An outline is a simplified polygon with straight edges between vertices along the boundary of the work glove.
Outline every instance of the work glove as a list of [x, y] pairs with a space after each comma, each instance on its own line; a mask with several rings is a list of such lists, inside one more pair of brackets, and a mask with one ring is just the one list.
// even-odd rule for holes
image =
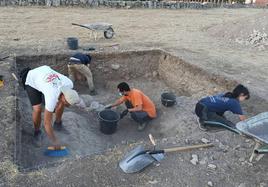
[[120, 115], [120, 119], [121, 119], [127, 115], [129, 111], [128, 110], [128, 109], [124, 110]]

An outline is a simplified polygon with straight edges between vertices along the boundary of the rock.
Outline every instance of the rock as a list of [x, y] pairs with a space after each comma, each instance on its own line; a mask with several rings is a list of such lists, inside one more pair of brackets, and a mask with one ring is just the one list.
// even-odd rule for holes
[[205, 165], [206, 164], [206, 160], [204, 159], [203, 159], [199, 162], [201, 166], [202, 165]]
[[220, 141], [219, 146], [219, 148], [222, 149], [223, 152], [228, 152], [228, 146], [223, 145]]
[[153, 181], [148, 181], [149, 184], [157, 184], [159, 182], [156, 180], [151, 180]]
[[94, 101], [90, 104], [90, 108], [89, 106], [90, 110], [94, 110], [99, 112], [100, 111], [104, 110], [105, 106], [96, 101]]
[[266, 187], [267, 185], [267, 184], [263, 182], [258, 185], [261, 187]]
[[237, 150], [242, 146], [238, 145], [237, 146], [233, 148], [233, 150]]
[[156, 77], [158, 74], [158, 72], [154, 71], [153, 72], [153, 77]]
[[193, 154], [192, 157], [193, 158], [189, 161], [194, 165], [197, 165], [198, 161], [198, 155]]
[[91, 102], [93, 101], [93, 97], [89, 95], [80, 95], [80, 96], [83, 100], [85, 104], [87, 107], [90, 106]]
[[246, 187], [246, 184], [245, 183], [241, 183], [241, 185], [240, 183], [238, 187]]
[[205, 138], [202, 138], [201, 141], [206, 144], [209, 143], [211, 142], [207, 139]]
[[167, 138], [163, 138], [162, 141], [163, 142], [167, 142], [169, 140]]
[[120, 65], [118, 64], [112, 64], [111, 67], [113, 70], [118, 70], [120, 67]]
[[148, 78], [152, 75], [150, 73], [146, 73], [145, 76], [147, 78]]
[[212, 164], [208, 164], [208, 169], [210, 169], [214, 170], [218, 167], [216, 165]]
[[245, 160], [245, 158], [241, 157], [243, 158], [239, 158], [240, 163], [241, 162], [244, 162]]
[[213, 187], [213, 183], [210, 181], [206, 184], [210, 187]]

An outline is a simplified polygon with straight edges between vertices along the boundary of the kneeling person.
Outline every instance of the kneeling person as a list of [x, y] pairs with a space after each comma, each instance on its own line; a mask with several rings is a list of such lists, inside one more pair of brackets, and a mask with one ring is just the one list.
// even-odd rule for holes
[[148, 122], [157, 116], [156, 113], [156, 109], [154, 104], [150, 99], [149, 97], [145, 95], [142, 91], [139, 90], [134, 88], [130, 89], [129, 85], [127, 83], [123, 82], [117, 86], [119, 93], [122, 97], [118, 100], [112, 105], [109, 107], [114, 107], [123, 104], [124, 102], [127, 108], [127, 109], [121, 113], [121, 118], [123, 118], [129, 111], [130, 113], [132, 118], [139, 124], [138, 129], [140, 131], [142, 131], [146, 126]]
[[242, 85], [238, 85], [232, 92], [222, 93], [217, 95], [211, 96], [206, 97], [202, 99], [196, 104], [195, 111], [196, 114], [199, 118], [200, 125], [202, 126], [201, 128], [209, 124], [208, 121], [221, 123], [228, 126], [233, 127], [236, 125], [231, 122], [224, 117], [224, 113], [227, 111], [231, 111], [233, 113], [238, 115], [241, 121], [245, 120], [246, 118], [244, 114], [243, 113], [240, 103], [241, 102], [250, 98], [250, 95], [248, 89]]

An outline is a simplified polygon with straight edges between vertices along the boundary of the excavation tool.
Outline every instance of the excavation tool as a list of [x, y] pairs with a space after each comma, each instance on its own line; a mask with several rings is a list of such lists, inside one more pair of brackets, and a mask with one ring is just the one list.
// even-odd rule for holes
[[60, 146], [59, 148], [56, 148], [52, 146], [50, 146], [45, 150], [44, 155], [52, 157], [60, 157], [67, 156], [69, 153], [68, 149], [64, 146]]
[[178, 152], [187, 151], [195, 149], [211, 147], [214, 145], [212, 144], [205, 144], [197, 145], [182, 147], [175, 147], [171, 148], [161, 149], [160, 150], [156, 149], [156, 143], [152, 135], [149, 135], [150, 140], [155, 148], [153, 150], [147, 149], [146, 149], [142, 146], [141, 145], [137, 147], [125, 156], [125, 157], [121, 162], [120, 160], [119, 167], [126, 173], [133, 173], [138, 172], [142, 170], [150, 165], [154, 162], [156, 161], [160, 161], [164, 158], [165, 154], [165, 153]]

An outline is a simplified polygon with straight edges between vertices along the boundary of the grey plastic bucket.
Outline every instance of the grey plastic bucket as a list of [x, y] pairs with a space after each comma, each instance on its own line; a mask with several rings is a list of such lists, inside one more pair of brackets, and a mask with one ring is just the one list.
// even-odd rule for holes
[[162, 93], [161, 97], [161, 101], [164, 106], [169, 107], [173, 106], [176, 102], [176, 97], [173, 93], [165, 92], [166, 93]]
[[69, 49], [73, 50], [77, 50], [78, 48], [78, 39], [74, 37], [70, 37], [68, 38], [67, 39], [67, 44]]
[[104, 109], [106, 110], [101, 111], [98, 113], [98, 117], [100, 125], [100, 131], [105, 134], [111, 134], [115, 133], [117, 128], [117, 124], [120, 119], [120, 117], [115, 111], [108, 109]]

